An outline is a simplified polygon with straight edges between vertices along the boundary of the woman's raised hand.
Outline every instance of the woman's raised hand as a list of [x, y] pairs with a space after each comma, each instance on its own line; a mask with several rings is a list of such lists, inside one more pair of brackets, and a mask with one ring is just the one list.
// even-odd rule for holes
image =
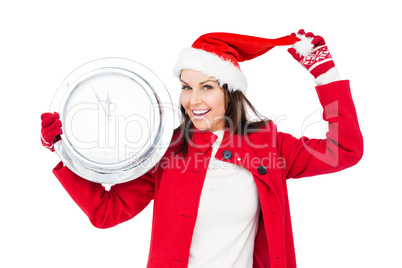
[[297, 34], [293, 33], [290, 35], [296, 36], [302, 40], [293, 45], [288, 51], [292, 56], [316, 78], [322, 74], [326, 73], [329, 70], [336, 66], [335, 65], [327, 46], [323, 38], [310, 32], [307, 33], [306, 34], [302, 28]]
[[59, 119], [59, 114], [56, 112], [52, 113], [43, 113], [41, 116], [41, 141], [43, 146], [53, 152], [54, 152], [54, 144], [61, 139], [59, 134], [62, 134], [62, 128], [61, 130], [62, 125], [61, 121]]

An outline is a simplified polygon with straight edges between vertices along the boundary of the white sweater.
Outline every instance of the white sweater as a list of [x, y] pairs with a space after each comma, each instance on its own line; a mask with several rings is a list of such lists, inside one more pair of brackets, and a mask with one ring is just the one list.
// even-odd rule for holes
[[260, 206], [258, 194], [255, 182], [251, 173], [243, 167], [220, 161], [214, 157], [222, 140], [224, 132], [221, 131], [214, 132], [219, 137], [213, 145], [213, 150], [202, 191], [199, 206], [198, 213], [193, 235], [188, 266], [190, 268], [252, 268], [253, 264], [253, 255], [255, 235], [257, 231], [260, 211]]

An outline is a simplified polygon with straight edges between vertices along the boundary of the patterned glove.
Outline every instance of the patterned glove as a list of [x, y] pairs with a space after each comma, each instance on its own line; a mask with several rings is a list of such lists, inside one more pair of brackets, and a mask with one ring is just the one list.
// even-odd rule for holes
[[294, 32], [290, 35], [295, 36], [302, 40], [293, 45], [288, 51], [292, 56], [316, 78], [321, 75], [325, 73], [329, 70], [335, 66], [327, 46], [324, 40], [321, 36], [317, 36], [310, 32], [306, 34], [302, 28], [297, 35]]
[[54, 149], [54, 145], [57, 141], [61, 140], [60, 134], [62, 134], [62, 130], [61, 127], [62, 125], [60, 120], [59, 119], [59, 115], [56, 111], [55, 113], [43, 113], [41, 116], [42, 123], [41, 124], [41, 141], [43, 146], [53, 152], [55, 151]]

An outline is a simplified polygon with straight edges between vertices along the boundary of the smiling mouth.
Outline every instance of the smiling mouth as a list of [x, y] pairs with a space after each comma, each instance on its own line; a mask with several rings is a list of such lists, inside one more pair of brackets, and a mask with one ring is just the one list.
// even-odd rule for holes
[[202, 117], [206, 115], [210, 110], [210, 109], [206, 110], [200, 110], [196, 111], [192, 110], [192, 111], [194, 115], [194, 117]]

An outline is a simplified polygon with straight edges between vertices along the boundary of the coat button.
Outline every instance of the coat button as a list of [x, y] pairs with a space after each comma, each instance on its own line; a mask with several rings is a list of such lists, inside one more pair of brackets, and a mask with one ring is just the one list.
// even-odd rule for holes
[[228, 150], [225, 150], [223, 153], [223, 158], [227, 160], [231, 159], [232, 157], [232, 152]]
[[258, 173], [262, 175], [264, 175], [268, 172], [267, 171], [266, 167], [265, 167], [261, 165], [257, 168]]

